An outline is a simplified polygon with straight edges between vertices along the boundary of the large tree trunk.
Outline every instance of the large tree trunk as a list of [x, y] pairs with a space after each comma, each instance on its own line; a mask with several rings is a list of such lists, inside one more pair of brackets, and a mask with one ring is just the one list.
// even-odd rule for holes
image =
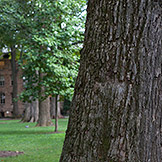
[[81, 53], [81, 63], [74, 94], [69, 122], [60, 162], [151, 162], [162, 162], [162, 69], [162, 10], [160, 1], [144, 0], [130, 0], [126, 1], [122, 0], [89, 0], [86, 27], [84, 47]]
[[50, 115], [50, 101], [49, 97], [43, 101], [39, 101], [39, 119], [37, 125], [38, 126], [53, 126], [54, 125], [51, 120]]
[[12, 90], [13, 96], [12, 95], [13, 99], [13, 115], [15, 118], [20, 117], [18, 103], [19, 102], [15, 99], [19, 98], [17, 97], [18, 93], [17, 78], [18, 68], [17, 70], [16, 63], [16, 51], [15, 46], [12, 46], [11, 49], [11, 64], [12, 74], [13, 88], [13, 92]]
[[[45, 100], [41, 101], [39, 101], [39, 119], [36, 126], [50, 126], [54, 125], [52, 122], [50, 115], [50, 97], [47, 97]], [[44, 90], [45, 92], [45, 88], [46, 87], [42, 86], [40, 91], [40, 95], [41, 97], [45, 97]], [[44, 75], [43, 73], [39, 73], [40, 79], [41, 80], [42, 80]]]
[[31, 106], [31, 113], [32, 111], [31, 115], [32, 114], [30, 121], [31, 122], [37, 122], [39, 118], [39, 103], [38, 99], [34, 101], [32, 101]]
[[21, 121], [22, 122], [37, 122], [38, 121], [39, 113], [39, 107], [38, 100], [34, 101], [31, 102], [33, 103], [25, 103], [25, 112], [23, 117]]
[[21, 122], [29, 122], [31, 118], [31, 103], [26, 102], [25, 105], [25, 109]]

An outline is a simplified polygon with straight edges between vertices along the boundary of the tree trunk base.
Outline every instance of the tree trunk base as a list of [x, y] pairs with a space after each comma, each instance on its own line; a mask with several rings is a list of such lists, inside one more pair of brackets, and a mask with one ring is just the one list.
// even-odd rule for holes
[[52, 122], [49, 122], [45, 123], [38, 123], [37, 122], [36, 127], [41, 127], [54, 126], [54, 123]]

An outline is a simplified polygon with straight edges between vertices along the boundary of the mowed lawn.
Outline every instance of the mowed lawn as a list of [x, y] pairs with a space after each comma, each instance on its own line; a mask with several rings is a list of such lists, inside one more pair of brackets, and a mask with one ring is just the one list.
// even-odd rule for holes
[[[0, 120], [0, 151], [20, 151], [25, 152], [23, 153], [25, 154], [14, 157], [10, 157], [4, 158], [0, 157], [0, 162], [58, 162], [59, 160], [65, 136], [65, 132], [67, 127], [68, 119], [59, 119], [59, 133], [54, 134], [51, 132], [54, 132], [54, 127], [35, 127], [36, 123], [20, 123], [19, 120]], [[25, 127], [27, 126], [28, 128]]]

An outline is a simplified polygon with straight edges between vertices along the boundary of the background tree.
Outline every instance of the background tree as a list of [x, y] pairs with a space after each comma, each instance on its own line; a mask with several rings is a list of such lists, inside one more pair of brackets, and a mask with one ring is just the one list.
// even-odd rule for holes
[[31, 102], [25, 102], [25, 109], [21, 122], [37, 122], [39, 117], [39, 104], [38, 100], [33, 101], [31, 98]]
[[[1, 38], [2, 42], [6, 42], [3, 44], [6, 45], [11, 44], [13, 50], [12, 54], [17, 54], [14, 52], [20, 50], [14, 50], [15, 46], [24, 47], [22, 52], [23, 56], [22, 67], [24, 72], [25, 80], [27, 80], [26, 89], [25, 93], [22, 94], [21, 97], [24, 101], [28, 101], [32, 102], [30, 99], [32, 98], [34, 100], [38, 98], [41, 102], [50, 95], [55, 95], [59, 92], [61, 94], [68, 95], [73, 93], [73, 87], [72, 87], [77, 70], [79, 55], [75, 55], [79, 49], [78, 43], [81, 43], [83, 38], [84, 18], [85, 17], [82, 13], [85, 5], [85, 1], [81, 1], [77, 2], [75, 0], [55, 1], [35, 0], [37, 1], [23, 0], [22, 1], [16, 0], [12, 1], [2, 0], [0, 5], [1, 9], [1, 19], [0, 30], [2, 31]], [[40, 96], [41, 88], [43, 87], [43, 92], [45, 93]], [[17, 97], [16, 89], [15, 88], [14, 98], [18, 98]], [[16, 70], [13, 74], [13, 79], [16, 78]], [[16, 87], [16, 83], [14, 80], [14, 87]], [[60, 88], [50, 88], [54, 86]], [[40, 75], [44, 75], [41, 79]], [[15, 104], [18, 100], [14, 100]], [[38, 76], [37, 72], [40, 74]]]
[[[20, 41], [24, 36], [24, 31], [21, 26], [22, 24], [21, 19], [22, 21], [21, 9], [20, 4], [15, 1], [10, 1], [4, 0], [0, 1], [0, 43], [0, 49], [7, 48], [9, 53], [10, 53], [11, 59], [12, 78], [13, 86], [13, 98], [16, 99], [18, 98], [17, 85], [17, 76], [18, 70], [16, 62], [16, 60], [21, 58], [22, 52], [22, 47]], [[18, 106], [18, 102], [17, 100], [13, 100], [13, 113], [14, 117], [19, 117], [20, 115]]]
[[[56, 97], [51, 97], [50, 100], [51, 107], [50, 112], [52, 120], [53, 119], [55, 118], [55, 114], [56, 104]], [[61, 113], [61, 109], [63, 109], [61, 106], [62, 103], [60, 102], [64, 102], [64, 98], [63, 100], [58, 100], [57, 104], [58, 108], [58, 118], [63, 118], [62, 114]], [[60, 99], [60, 96], [59, 97]]]
[[148, 162], [162, 162], [161, 138], [162, 116], [162, 99], [161, 101], [162, 91], [162, 32], [161, 28], [162, 22], [162, 6], [160, 1], [142, 0], [126, 1], [120, 0], [104, 0], [100, 1], [88, 0], [86, 28], [84, 46], [81, 55], [81, 65], [76, 83], [74, 95], [71, 108], [71, 112], [66, 137], [60, 162], [72, 162], [76, 161], [83, 162], [120, 162]]
[[[38, 99], [40, 104], [39, 110], [40, 115], [45, 116], [39, 119], [37, 125], [41, 126], [42, 121], [41, 120], [48, 116], [44, 113], [40, 112], [47, 109], [46, 104], [41, 104], [41, 102], [45, 102], [46, 98], [50, 95], [53, 97], [57, 95], [67, 96], [71, 96], [73, 92], [73, 86], [76, 76], [79, 63], [78, 64], [79, 56], [79, 51], [80, 47], [76, 44], [82, 42], [83, 36], [83, 31], [80, 30], [84, 27], [83, 22], [84, 18], [84, 15], [82, 15], [82, 11], [85, 4], [84, 1], [79, 2], [66, 0], [62, 2], [58, 1], [46, 1], [42, 0], [40, 1], [31, 1], [27, 4], [33, 9], [27, 13], [26, 24], [30, 24], [28, 29], [31, 28], [27, 38], [23, 40], [24, 48], [25, 53], [24, 53], [22, 65], [23, 73], [24, 76], [27, 81], [25, 87], [24, 93], [22, 93], [20, 98], [26, 101], [30, 102], [31, 95], [33, 99]], [[39, 75], [36, 72], [38, 71]]]

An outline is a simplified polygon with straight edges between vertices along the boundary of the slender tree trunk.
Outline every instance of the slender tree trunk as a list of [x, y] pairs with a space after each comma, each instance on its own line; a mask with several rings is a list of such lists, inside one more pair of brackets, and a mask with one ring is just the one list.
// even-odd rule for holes
[[14, 100], [17, 99], [18, 92], [17, 77], [18, 70], [16, 66], [16, 51], [15, 46], [12, 46], [11, 49], [11, 63], [12, 73], [13, 89], [13, 116], [16, 118], [20, 116], [19, 112], [18, 101]]
[[54, 119], [55, 117], [55, 111], [56, 107], [55, 109], [56, 104], [55, 106], [56, 100], [55, 102], [56, 98], [57, 97], [51, 97], [50, 100], [50, 111], [51, 119]]
[[57, 110], [58, 118], [63, 118], [62, 114], [61, 113], [61, 106], [60, 95], [58, 95], [57, 98]]
[[[55, 109], [56, 105], [56, 100], [55, 102], [56, 98], [56, 97], [51, 97], [50, 102], [50, 110], [51, 118], [54, 119], [55, 119], [55, 111], [56, 107]], [[62, 114], [61, 113], [61, 103], [58, 98], [57, 104], [58, 116], [58, 118], [63, 118]], [[59, 98], [61, 97], [59, 96], [57, 97]]]
[[71, 112], [63, 150], [60, 162], [162, 162], [162, 8], [161, 1], [141, 0], [89, 0], [85, 36], [84, 47], [81, 53], [81, 63], [71, 108]]
[[58, 132], [58, 102], [59, 96], [57, 94], [56, 96], [55, 99], [56, 97], [55, 102], [55, 132]]

